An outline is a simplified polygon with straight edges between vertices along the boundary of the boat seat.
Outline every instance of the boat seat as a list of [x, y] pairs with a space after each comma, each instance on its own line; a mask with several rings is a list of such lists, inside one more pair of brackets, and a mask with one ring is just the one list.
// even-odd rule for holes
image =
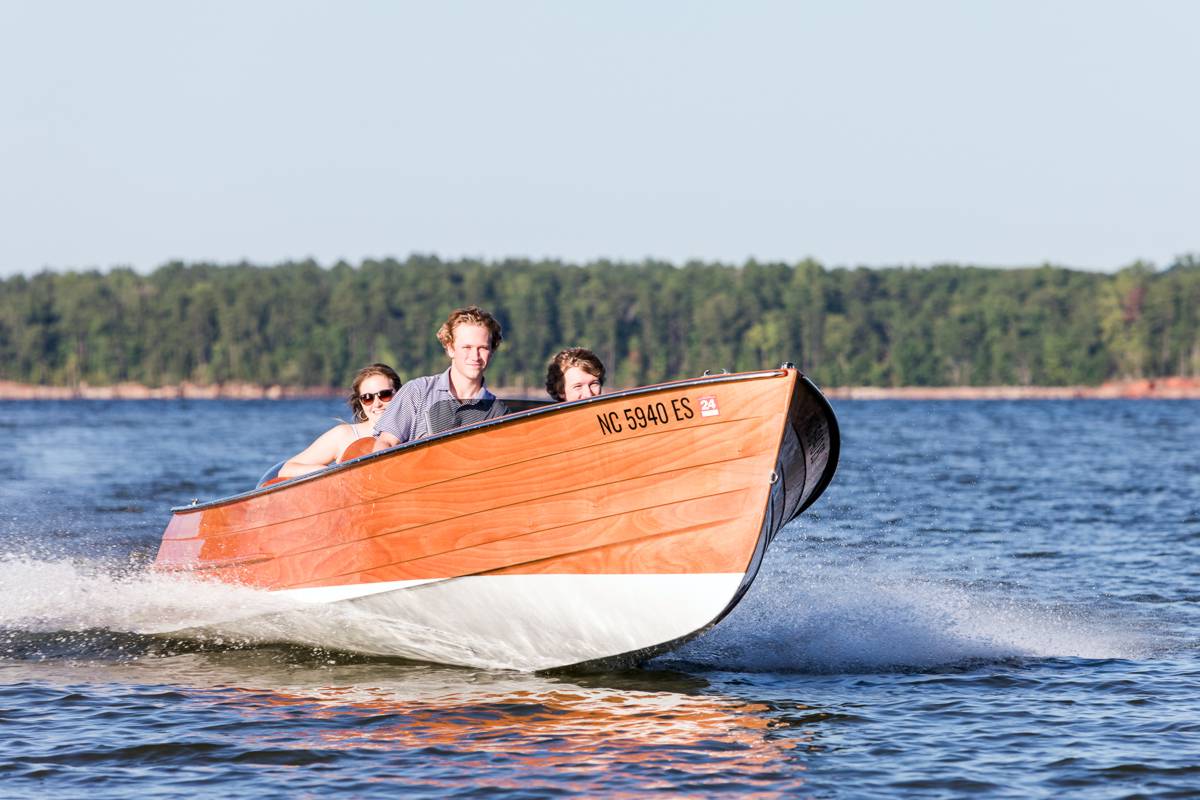
[[355, 440], [346, 447], [337, 461], [337, 463], [342, 463], [367, 454], [371, 453], [373, 449], [375, 441], [375, 437], [367, 436]]

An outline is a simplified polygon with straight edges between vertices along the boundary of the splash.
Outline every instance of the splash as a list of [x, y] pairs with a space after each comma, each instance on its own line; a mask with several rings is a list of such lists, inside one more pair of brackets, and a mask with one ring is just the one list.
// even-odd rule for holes
[[67, 558], [46, 560], [9, 554], [0, 556], [0, 656], [20, 659], [127, 658], [158, 652], [155, 636], [168, 636], [172, 641], [213, 649], [241, 649], [258, 645], [283, 643], [321, 651], [342, 651], [439, 663], [471, 664], [480, 668], [530, 670], [538, 667], [499, 647], [484, 648], [469, 638], [380, 615], [353, 603], [309, 604], [270, 591], [201, 580], [191, 576], [117, 567], [110, 563]]
[[[1089, 608], [1040, 605], [961, 585], [880, 570], [867, 574], [815, 567], [802, 571], [765, 571], [733, 614], [706, 635], [657, 662], [744, 671], [790, 671], [824, 673], [911, 670], [1029, 658], [1139, 658], [1155, 647], [1148, 637]], [[481, 643], [373, 613], [354, 604], [308, 605], [271, 592], [83, 560], [44, 560], [0, 555], [0, 656], [43, 657], [101, 657], [146, 651], [137, 638], [160, 634], [217, 647], [237, 648], [273, 643], [499, 669], [529, 670], [539, 668], [510, 653], [480, 648]]]
[[731, 616], [703, 637], [666, 658], [713, 668], [752, 671], [793, 671], [823, 673], [913, 670], [1018, 659], [1080, 658], [1091, 659], [1139, 658], [1154, 646], [1150, 639], [1125, 623], [1108, 621], [1097, 611], [1084, 608], [1039, 605], [961, 585], [880, 571], [871, 576], [850, 573], [826, 574], [815, 568], [811, 573], [764, 575]]
[[73, 559], [39, 560], [21, 556], [0, 555], [0, 584], [3, 600], [0, 604], [0, 627], [36, 633], [97, 629], [139, 633], [152, 632], [165, 626], [182, 627], [207, 624], [280, 610], [283, 606], [272, 594], [244, 587], [207, 582], [184, 576], [134, 570], [120, 571], [105, 563]]

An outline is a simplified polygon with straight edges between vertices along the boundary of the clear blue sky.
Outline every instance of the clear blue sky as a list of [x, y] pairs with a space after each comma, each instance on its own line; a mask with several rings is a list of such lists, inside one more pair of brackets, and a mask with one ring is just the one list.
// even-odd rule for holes
[[172, 259], [269, 263], [312, 256], [323, 263], [422, 252], [448, 257], [597, 259], [818, 260], [830, 266], [959, 263], [1011, 266], [1043, 263], [1108, 270], [1142, 258], [1164, 266], [1180, 253], [1200, 251], [1200, 68], [1196, 61], [1200, 2], [965, 2], [460, 2], [0, 2], [0, 273], [126, 265], [146, 270]]

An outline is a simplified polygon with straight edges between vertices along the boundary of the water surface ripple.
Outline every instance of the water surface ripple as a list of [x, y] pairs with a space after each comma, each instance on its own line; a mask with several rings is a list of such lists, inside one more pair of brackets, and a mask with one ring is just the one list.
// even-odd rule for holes
[[836, 402], [844, 438], [841, 469], [825, 496], [775, 541], [756, 584], [733, 614], [705, 636], [640, 668], [617, 673], [544, 675], [450, 668], [238, 639], [179, 640], [146, 635], [156, 622], [210, 618], [274, 600], [262, 593], [169, 579], [146, 572], [171, 505], [241, 491], [279, 457], [299, 450], [339, 412], [333, 401], [0, 402], [0, 775], [4, 796], [314, 796], [538, 797], [635, 794], [836, 797], [1192, 797], [1200, 790], [1200, 403], [1194, 401]]

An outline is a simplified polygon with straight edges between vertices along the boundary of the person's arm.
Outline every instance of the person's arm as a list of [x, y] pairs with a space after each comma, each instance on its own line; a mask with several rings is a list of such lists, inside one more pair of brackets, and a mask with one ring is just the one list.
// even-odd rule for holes
[[334, 462], [347, 442], [348, 426], [343, 424], [326, 431], [303, 451], [284, 463], [277, 476], [284, 478], [297, 477], [323, 468]]
[[412, 438], [412, 430], [417, 411], [414, 397], [417, 381], [411, 381], [401, 388], [375, 425], [376, 439], [371, 452], [378, 452], [408, 441]]
[[400, 444], [399, 438], [387, 432], [382, 432], [376, 437], [372, 448], [372, 452], [378, 452]]

